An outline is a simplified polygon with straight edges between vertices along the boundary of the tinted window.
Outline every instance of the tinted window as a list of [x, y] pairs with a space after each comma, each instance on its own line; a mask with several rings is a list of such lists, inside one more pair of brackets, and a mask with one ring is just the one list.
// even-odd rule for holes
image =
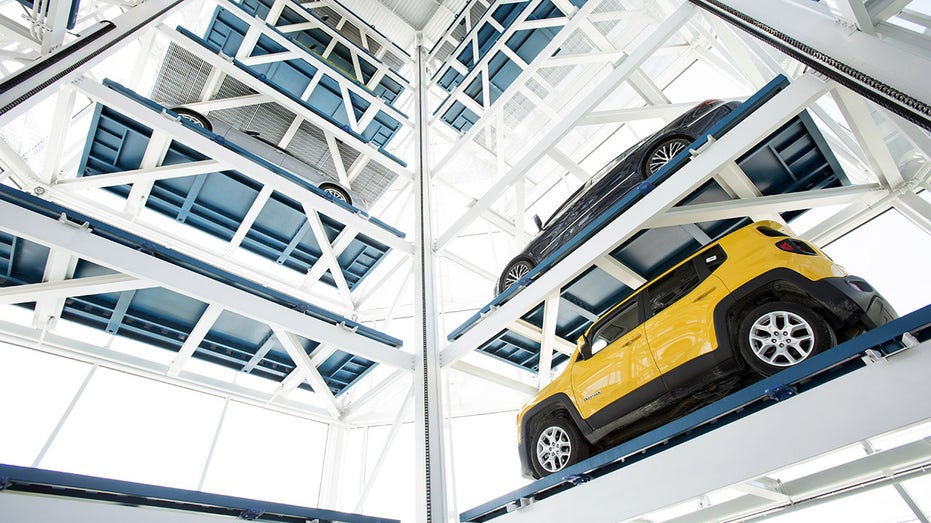
[[649, 287], [649, 305], [652, 315], [657, 314], [687, 294], [699, 284], [701, 280], [693, 262], [690, 261], [679, 267], [657, 281]]
[[[621, 337], [635, 328], [640, 324], [639, 317], [638, 299], [634, 299], [624, 305], [605, 321], [603, 325], [600, 325], [592, 339], [593, 354], [596, 353], [595, 347], [609, 345]], [[600, 340], [604, 340], [604, 343], [596, 343]]]

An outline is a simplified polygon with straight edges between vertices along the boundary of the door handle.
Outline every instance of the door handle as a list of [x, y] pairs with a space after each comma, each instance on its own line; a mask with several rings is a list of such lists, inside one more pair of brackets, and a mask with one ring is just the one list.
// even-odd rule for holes
[[637, 334], [626, 341], [624, 344], [625, 347], [630, 345], [634, 342], [640, 339], [642, 335], [641, 334]]
[[712, 287], [694, 299], [692, 303], [697, 302], [707, 297], [713, 292], [716, 290], [716, 287]]

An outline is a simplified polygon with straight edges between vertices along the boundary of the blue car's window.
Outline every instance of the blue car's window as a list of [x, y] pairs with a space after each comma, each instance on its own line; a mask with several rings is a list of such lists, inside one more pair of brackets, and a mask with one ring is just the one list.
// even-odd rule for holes
[[590, 189], [616, 168], [620, 164], [624, 161], [645, 142], [645, 139], [626, 150], [613, 160], [604, 166], [584, 184], [557, 209], [545, 223], [544, 228], [548, 227], [555, 222], [584, 195], [586, 195]]

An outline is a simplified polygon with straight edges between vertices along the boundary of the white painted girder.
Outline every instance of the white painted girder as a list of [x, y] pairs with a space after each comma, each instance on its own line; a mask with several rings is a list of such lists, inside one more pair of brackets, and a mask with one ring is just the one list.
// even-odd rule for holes
[[56, 300], [76, 296], [111, 293], [117, 293], [129, 290], [143, 289], [157, 286], [156, 282], [124, 274], [110, 274], [104, 275], [54, 281], [39, 283], [0, 287], [0, 305], [15, 304], [47, 299]]
[[173, 360], [167, 372], [168, 376], [177, 376], [181, 371], [183, 367], [192, 357], [223, 311], [223, 308], [214, 304], [210, 304], [201, 315], [182, 345], [179, 351]]
[[332, 344], [350, 353], [397, 368], [410, 369], [414, 365], [410, 354], [357, 334], [339, 325], [334, 325], [225, 284], [208, 276], [202, 275], [131, 248], [94, 235], [88, 231], [50, 218], [43, 217], [6, 202], [0, 202], [0, 229], [40, 244], [64, 249], [81, 258], [136, 278], [156, 282], [162, 287], [203, 302], [216, 304], [236, 313], [264, 323], [277, 325], [315, 341]]
[[777, 215], [781, 212], [808, 209], [824, 206], [847, 204], [852, 205], [870, 205], [886, 198], [890, 192], [877, 184], [847, 186], [802, 192], [754, 197], [748, 197], [727, 201], [688, 205], [671, 209], [649, 221], [650, 227], [663, 227], [754, 215]]
[[[110, 21], [115, 28], [88, 45], [81, 47], [70, 55], [68, 59], [52, 62], [50, 66], [37, 74], [30, 75], [30, 71], [23, 70], [17, 73], [28, 77], [22, 82], [0, 93], [0, 108], [5, 109], [0, 115], [0, 127], [4, 126], [57, 90], [59, 86], [73, 80], [117, 51], [123, 46], [133, 41], [144, 30], [153, 26], [180, 6], [184, 2], [176, 0], [149, 0], [142, 3]], [[92, 30], [81, 35], [85, 38], [96, 32]], [[103, 31], [104, 26], [97, 26], [96, 31]]]
[[764, 23], [800, 42], [848, 66], [882, 82], [920, 101], [931, 100], [931, 79], [928, 72], [931, 49], [913, 49], [909, 52], [902, 52], [897, 43], [838, 25], [831, 16], [805, 4], [789, 0], [775, 0], [764, 2], [753, 0], [719, 0], [723, 4]]
[[294, 363], [303, 380], [307, 381], [322, 401], [326, 409], [334, 418], [339, 419], [341, 413], [334, 396], [323, 378], [297, 339], [293, 334], [278, 326], [272, 324], [272, 329], [276, 337]]
[[167, 376], [168, 365], [91, 343], [34, 328], [30, 328], [0, 320], [0, 340], [13, 345], [31, 348], [70, 359], [140, 376], [158, 381], [217, 396], [230, 397], [247, 404], [315, 421], [325, 421], [331, 419], [327, 412], [313, 405], [276, 396], [226, 380], [184, 370], [176, 377]]

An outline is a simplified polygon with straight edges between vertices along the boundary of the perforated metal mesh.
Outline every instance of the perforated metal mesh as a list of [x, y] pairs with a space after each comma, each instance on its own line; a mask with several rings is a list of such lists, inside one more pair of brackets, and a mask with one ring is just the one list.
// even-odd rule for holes
[[293, 155], [301, 159], [306, 163], [319, 169], [336, 179], [338, 178], [332, 157], [327, 146], [324, 134], [320, 129], [306, 122], [303, 122], [287, 148]]
[[395, 173], [383, 166], [374, 162], [370, 162], [362, 171], [352, 184], [352, 188], [355, 194], [359, 195], [367, 200], [370, 205], [381, 197], [398, 177]]
[[504, 122], [508, 127], [513, 128], [517, 126], [531, 113], [536, 109], [536, 104], [520, 92], [516, 92], [508, 101], [504, 109]]
[[163, 64], [158, 73], [150, 98], [164, 105], [171, 107], [193, 102], [199, 100], [207, 79], [211, 66], [188, 51], [172, 42], [168, 48]]

